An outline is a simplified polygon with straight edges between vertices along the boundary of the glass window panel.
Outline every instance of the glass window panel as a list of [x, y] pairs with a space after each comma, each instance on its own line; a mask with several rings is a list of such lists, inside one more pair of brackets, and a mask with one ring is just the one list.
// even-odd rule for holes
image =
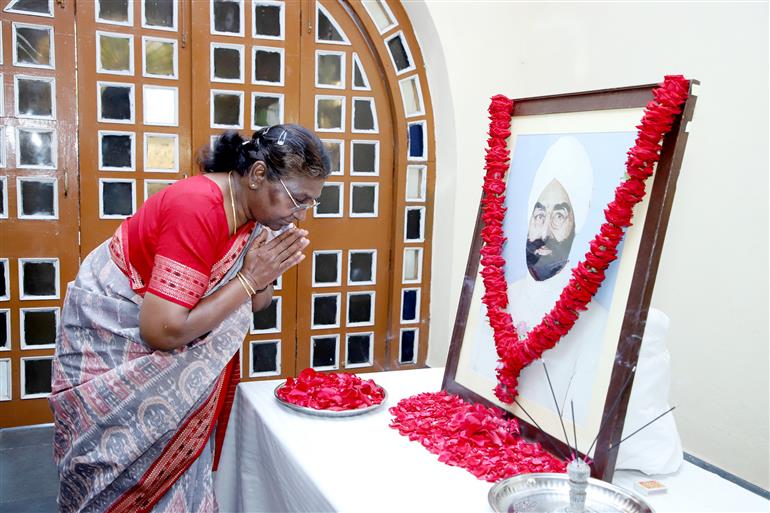
[[317, 39], [320, 41], [341, 42], [345, 42], [346, 40], [335, 26], [327, 15], [320, 9], [318, 10]]
[[213, 0], [214, 30], [217, 32], [240, 34], [241, 30], [241, 6], [238, 1], [218, 0]]
[[343, 105], [343, 99], [339, 98], [319, 98], [317, 101], [316, 124], [319, 129], [328, 130], [343, 130], [343, 117], [342, 113]]
[[145, 134], [145, 170], [162, 171], [175, 171], [178, 169], [177, 160], [177, 138], [173, 136], [155, 135]]
[[7, 299], [9, 294], [9, 285], [7, 282], [8, 266], [7, 260], [0, 260], [0, 298]]
[[319, 199], [319, 204], [316, 208], [315, 213], [328, 215], [341, 214], [341, 184], [325, 184], [322, 189]]
[[55, 185], [54, 180], [49, 180], [43, 181], [22, 179], [17, 182], [20, 189], [19, 194], [21, 199], [20, 212], [20, 216], [47, 216], [52, 217], [56, 216], [55, 199]]
[[55, 167], [54, 158], [53, 146], [54, 140], [54, 131], [35, 131], [20, 129], [18, 131], [18, 145], [19, 165], [31, 167]]
[[314, 337], [312, 340], [312, 367], [316, 368], [331, 367], [335, 367], [337, 359], [337, 337]]
[[48, 67], [53, 66], [52, 41], [52, 32], [50, 28], [46, 27], [37, 27], [14, 25], [16, 37], [16, 46], [15, 50], [16, 62], [21, 65], [42, 66]]
[[423, 236], [422, 231], [422, 221], [423, 209], [419, 208], [407, 209], [406, 214], [406, 239], [411, 240], [422, 240]]
[[373, 321], [372, 316], [372, 295], [369, 293], [363, 293], [361, 294], [349, 294], [348, 299], [348, 323], [370, 323]]
[[130, 19], [129, 16], [129, 0], [98, 0], [97, 5], [97, 15], [99, 20], [117, 23], [128, 23]]
[[365, 99], [355, 99], [353, 103], [354, 113], [353, 126], [354, 130], [368, 131], [372, 131], [376, 130], [376, 126], [373, 101]]
[[102, 215], [107, 216], [129, 216], [134, 213], [133, 182], [101, 181], [102, 193]]
[[370, 87], [364, 70], [363, 69], [357, 54], [354, 54], [353, 59], [353, 87], [360, 89], [369, 89]]
[[19, 11], [38, 14], [52, 15], [50, 0], [14, 0], [5, 9], [9, 11]]
[[406, 201], [425, 201], [426, 170], [425, 166], [407, 166], [406, 193]]
[[321, 85], [336, 87], [344, 87], [342, 74], [343, 72], [343, 61], [344, 55], [336, 54], [316, 54], [317, 62], [318, 84]]
[[383, 4], [381, 0], [376, 0], [374, 1], [365, 1], [364, 4], [367, 10], [381, 33], [387, 28], [391, 26], [395, 23], [387, 9]]
[[277, 51], [272, 51], [261, 49], [254, 49], [254, 82], [282, 83], [281, 73], [282, 69], [282, 53]]
[[357, 173], [365, 173], [376, 174], [377, 172], [376, 162], [377, 158], [377, 142], [352, 142], [352, 172]]
[[373, 185], [352, 185], [352, 197], [351, 206], [353, 214], [376, 214], [376, 207], [375, 203], [376, 199], [376, 187]]
[[415, 362], [415, 352], [416, 330], [401, 330], [400, 354], [399, 361], [401, 363], [411, 363]]
[[281, 11], [282, 7], [278, 5], [264, 5], [256, 4], [254, 7], [254, 37], [262, 36], [272, 37], [281, 37]]
[[330, 296], [313, 296], [313, 325], [317, 327], [320, 326], [336, 326], [338, 323], [338, 309], [339, 295], [332, 295]]
[[176, 77], [176, 44], [172, 41], [165, 41], [153, 39], [143, 39], [144, 51], [144, 61], [145, 69], [144, 71], [146, 75], [162, 77]]
[[253, 373], [278, 372], [277, 358], [278, 356], [278, 342], [268, 342], [264, 343], [251, 343], [251, 369]]
[[406, 116], [415, 116], [423, 113], [419, 89], [419, 84], [416, 77], [411, 78], [400, 82], [400, 87], [404, 104]]
[[[8, 217], [8, 213], [7, 208], [8, 208], [7, 201], [7, 181], [5, 177], [0, 177], [0, 219], [4, 219]], [[0, 130], [0, 138], [2, 138], [2, 130]], [[1, 297], [4, 294], [0, 294]]]
[[134, 169], [133, 157], [134, 151], [133, 143], [134, 139], [132, 134], [106, 134], [100, 134], [101, 146], [101, 168], [124, 168], [128, 170]]
[[105, 34], [97, 34], [99, 41], [99, 57], [100, 71], [124, 72], [128, 73], [132, 71], [132, 46], [133, 42], [132, 38]]
[[239, 48], [227, 47], [214, 47], [213, 52], [213, 69], [214, 77], [219, 79], [240, 81], [243, 79], [241, 65], [241, 51]]
[[217, 93], [213, 93], [213, 122], [215, 125], [232, 126], [241, 126], [241, 96], [237, 94]]
[[371, 334], [362, 334], [360, 335], [349, 335], [347, 339], [347, 364], [362, 364], [371, 363], [370, 358]]
[[174, 0], [143, 0], [144, 4], [144, 13], [145, 25], [154, 27], [175, 28]]
[[314, 283], [323, 283], [327, 284], [332, 283], [338, 283], [340, 278], [339, 277], [338, 269], [340, 256], [339, 253], [314, 253]]
[[149, 125], [154, 125], [175, 126], [178, 124], [177, 113], [177, 89], [172, 87], [144, 86], [143, 91], [144, 124]]
[[45, 345], [51, 345], [55, 344], [57, 327], [57, 309], [51, 309], [49, 310], [22, 310], [23, 326], [23, 330], [24, 336], [22, 341], [26, 346]]
[[331, 174], [342, 174], [342, 141], [330, 141], [324, 140], [323, 144], [330, 158], [331, 164]]
[[5, 310], [0, 310], [0, 349], [8, 349], [10, 346], [10, 334], [9, 330], [10, 318], [10, 313], [7, 309]]
[[270, 126], [282, 123], [282, 116], [281, 97], [263, 96], [255, 94], [253, 97], [253, 106], [254, 110], [253, 117], [253, 125], [256, 127]]
[[148, 198], [154, 194], [161, 191], [173, 183], [173, 181], [145, 181], [145, 199]]
[[417, 290], [403, 290], [402, 305], [402, 321], [409, 321], [417, 319]]
[[252, 329], [255, 331], [276, 330], [278, 327], [278, 304], [279, 298], [273, 298], [270, 305], [265, 309], [259, 312], [253, 312], [253, 322]]
[[48, 80], [44, 80], [22, 77], [16, 77], [17, 95], [17, 113], [19, 116], [54, 117], [53, 81]]
[[52, 359], [48, 358], [44, 359], [26, 359], [21, 361], [24, 368], [24, 387], [23, 396], [38, 394], [47, 394], [51, 392]]
[[422, 252], [421, 248], [405, 248], [404, 251], [403, 276], [403, 281], [419, 281], [421, 272]]
[[400, 34], [387, 41], [388, 48], [398, 71], [402, 71], [411, 67], [410, 59], [401, 35]]
[[408, 150], [409, 157], [420, 158], [424, 158], [424, 146], [423, 123], [413, 123], [408, 126], [409, 132], [409, 152]]
[[359, 283], [372, 283], [374, 280], [373, 272], [374, 262], [374, 253], [369, 251], [363, 252], [356, 252], [350, 251], [350, 259], [349, 280], [352, 284]]
[[11, 362], [9, 359], [0, 360], [0, 400], [6, 401], [11, 399]]
[[22, 287], [22, 296], [57, 296], [56, 275], [56, 271], [55, 262], [26, 261], [21, 262], [23, 274]]
[[127, 86], [107, 85], [102, 84], [100, 87], [100, 98], [101, 120], [110, 121], [131, 121], [133, 118], [133, 92], [132, 88]]

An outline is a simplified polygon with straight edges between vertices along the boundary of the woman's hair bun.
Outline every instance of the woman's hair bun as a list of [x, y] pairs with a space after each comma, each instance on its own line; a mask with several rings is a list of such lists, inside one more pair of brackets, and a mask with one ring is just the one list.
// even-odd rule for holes
[[243, 144], [245, 140], [241, 136], [237, 131], [230, 130], [221, 134], [215, 141], [212, 148], [203, 150], [199, 162], [202, 169], [206, 172], [226, 172], [241, 169], [248, 165], [247, 158], [242, 149]]

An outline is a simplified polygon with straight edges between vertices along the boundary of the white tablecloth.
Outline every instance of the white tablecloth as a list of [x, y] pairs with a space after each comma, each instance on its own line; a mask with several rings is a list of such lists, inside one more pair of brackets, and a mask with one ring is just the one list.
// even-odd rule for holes
[[[215, 483], [217, 498], [222, 512], [322, 512], [329, 511], [360, 512], [488, 512], [487, 494], [492, 484], [477, 479], [465, 470], [440, 463], [435, 455], [388, 427], [391, 417], [387, 410], [401, 399], [418, 393], [439, 390], [444, 369], [422, 369], [372, 374], [373, 378], [388, 391], [387, 405], [375, 412], [345, 419], [331, 419], [302, 415], [280, 405], [272, 395], [278, 381], [251, 382], [239, 385]], [[711, 473], [686, 462], [677, 474], [658, 478], [669, 487], [668, 494], [646, 498], [657, 512], [768, 512], [770, 508], [768, 501]], [[634, 480], [644, 477], [639, 472], [616, 471], [615, 484], [632, 489]]]

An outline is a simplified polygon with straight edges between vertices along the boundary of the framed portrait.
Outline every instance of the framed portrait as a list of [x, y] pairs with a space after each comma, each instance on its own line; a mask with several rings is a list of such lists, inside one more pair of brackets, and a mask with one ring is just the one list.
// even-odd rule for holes
[[[569, 454], [567, 444], [585, 452], [598, 436], [591, 452], [592, 476], [611, 481], [617, 452], [609, 449], [620, 440], [638, 355], [687, 135], [686, 126], [696, 105], [692, 89], [696, 81], [690, 81], [691, 93], [665, 139], [655, 173], [646, 182], [647, 195], [635, 206], [632, 226], [626, 229], [616, 258], [605, 272], [605, 280], [569, 332], [554, 346], [522, 370], [518, 380], [518, 405], [502, 403], [495, 395], [497, 358], [493, 334], [482, 299], [485, 289], [480, 267], [481, 234], [484, 224], [480, 207], [468, 260], [442, 388], [474, 401], [500, 407], [519, 419], [523, 436], [543, 443], [545, 449]], [[627, 151], [635, 145], [637, 129], [655, 85], [514, 100], [508, 144], [510, 159], [506, 180], [503, 256], [508, 296], [508, 311], [520, 340], [553, 308], [605, 220], [605, 212], [626, 172]]]

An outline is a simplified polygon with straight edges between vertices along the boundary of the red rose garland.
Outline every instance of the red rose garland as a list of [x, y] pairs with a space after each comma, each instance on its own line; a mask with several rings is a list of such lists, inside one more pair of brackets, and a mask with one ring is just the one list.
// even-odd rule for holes
[[666, 76], [663, 83], [653, 90], [653, 99], [646, 106], [634, 147], [629, 150], [626, 165], [626, 179], [616, 188], [614, 200], [605, 209], [606, 221], [590, 244], [590, 249], [583, 260], [572, 271], [572, 277], [553, 308], [524, 339], [519, 339], [512, 318], [506, 310], [508, 303], [507, 283], [504, 274], [505, 260], [502, 256], [502, 248], [506, 240], [502, 227], [506, 210], [504, 205], [506, 185], [504, 178], [509, 165], [509, 151], [505, 140], [509, 138], [513, 101], [502, 95], [493, 96], [489, 109], [490, 125], [482, 202], [484, 227], [481, 234], [484, 244], [481, 250], [482, 275], [486, 291], [482, 300], [487, 307], [487, 315], [494, 332], [495, 345], [499, 360], [497, 371], [498, 384], [494, 393], [504, 403], [511, 403], [516, 396], [520, 372], [545, 351], [553, 347], [570, 331], [580, 314], [587, 306], [604, 280], [606, 268], [617, 258], [617, 247], [624, 235], [624, 229], [631, 225], [634, 206], [642, 200], [645, 194], [645, 181], [651, 175], [660, 156], [661, 140], [670, 130], [688, 96], [689, 81], [681, 76]]

